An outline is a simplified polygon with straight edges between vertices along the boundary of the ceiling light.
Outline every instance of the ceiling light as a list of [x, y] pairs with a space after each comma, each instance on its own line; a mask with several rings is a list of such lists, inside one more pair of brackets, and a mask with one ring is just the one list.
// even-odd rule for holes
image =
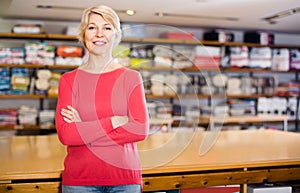
[[155, 15], [161, 17], [165, 16], [172, 17], [193, 18], [207, 19], [224, 20], [232, 21], [236, 21], [240, 20], [238, 18], [230, 17], [223, 17], [213, 16], [197, 15], [181, 14], [168, 13], [158, 12], [156, 13], [155, 14]]
[[300, 12], [300, 7], [296, 7], [298, 8], [295, 8], [283, 11], [267, 17], [261, 19], [268, 21], [270, 23], [274, 22], [274, 19], [278, 19], [289, 16], [293, 15], [299, 12]]
[[136, 11], [134, 10], [129, 9], [125, 11], [126, 14], [130, 16], [132, 16], [136, 14]]
[[159, 12], [155, 14], [156, 16], [163, 17], [164, 15], [164, 13], [160, 12]]

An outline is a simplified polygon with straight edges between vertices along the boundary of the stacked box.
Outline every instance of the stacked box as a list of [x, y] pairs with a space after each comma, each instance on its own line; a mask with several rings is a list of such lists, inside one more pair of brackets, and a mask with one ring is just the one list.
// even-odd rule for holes
[[269, 45], [274, 44], [274, 34], [263, 32], [245, 32], [244, 37], [244, 42], [249, 43], [256, 43], [264, 45]]
[[53, 65], [54, 63], [55, 50], [55, 46], [52, 45], [45, 42], [26, 42], [25, 45], [25, 59], [26, 63], [33, 64], [49, 65]]
[[17, 109], [0, 109], [0, 126], [15, 126], [17, 123]]
[[0, 94], [10, 94], [11, 85], [10, 84], [10, 78], [9, 69], [7, 68], [0, 68]]
[[21, 106], [18, 110], [18, 116], [19, 124], [22, 125], [35, 125], [37, 124], [38, 110], [35, 108], [30, 107], [26, 106]]
[[58, 46], [56, 50], [55, 64], [58, 65], [71, 65], [78, 66], [82, 64], [83, 62], [83, 48], [75, 46]]
[[246, 46], [232, 46], [234, 47], [230, 47], [230, 66], [233, 67], [247, 67], [249, 63], [248, 54], [248, 47]]
[[30, 81], [28, 70], [27, 68], [12, 68], [11, 83], [11, 93], [14, 94], [27, 94], [28, 92], [28, 88]]
[[290, 49], [290, 69], [293, 70], [299, 70], [300, 68], [300, 49], [294, 48], [295, 49]]
[[292, 193], [292, 187], [290, 186], [284, 186], [270, 185], [266, 185], [260, 184], [262, 185], [248, 185], [247, 188], [247, 192], [250, 193]]
[[145, 36], [145, 25], [143, 24], [126, 23], [125, 23], [123, 24], [121, 24], [122, 36], [123, 37], [128, 38], [126, 37], [135, 38], [144, 38]]
[[193, 61], [193, 62], [196, 67], [203, 68], [218, 68], [220, 65], [221, 53], [221, 49], [220, 47], [208, 46], [196, 46], [195, 49], [195, 55]]
[[24, 64], [25, 62], [24, 58], [25, 54], [25, 50], [22, 48], [0, 48], [0, 63], [3, 64]]
[[55, 114], [55, 110], [43, 110], [39, 111], [39, 124], [41, 127], [41, 128], [45, 129], [49, 128], [54, 125]]
[[250, 52], [250, 56], [249, 67], [254, 68], [270, 68], [272, 64], [272, 59], [271, 48], [267, 47], [253, 47]]
[[285, 48], [272, 49], [272, 70], [283, 71], [288, 71], [290, 68], [290, 58], [289, 49]]

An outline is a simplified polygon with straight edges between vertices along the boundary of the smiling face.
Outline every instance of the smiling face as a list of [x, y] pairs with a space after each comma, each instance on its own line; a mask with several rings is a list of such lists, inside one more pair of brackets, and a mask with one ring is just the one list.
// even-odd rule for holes
[[105, 20], [104, 19], [100, 14], [92, 13], [91, 13], [89, 17], [88, 25], [87, 26], [86, 25], [84, 38], [86, 47], [90, 53], [90, 54], [99, 55], [108, 54], [112, 54], [112, 50], [115, 42], [116, 37], [115, 34], [115, 30], [111, 24]]

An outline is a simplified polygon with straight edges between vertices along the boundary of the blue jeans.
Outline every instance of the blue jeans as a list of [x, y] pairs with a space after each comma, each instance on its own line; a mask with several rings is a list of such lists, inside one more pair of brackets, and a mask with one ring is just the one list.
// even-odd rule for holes
[[131, 185], [126, 185], [108, 186], [70, 186], [62, 185], [62, 193], [141, 193], [141, 185], [137, 184], [133, 184]]

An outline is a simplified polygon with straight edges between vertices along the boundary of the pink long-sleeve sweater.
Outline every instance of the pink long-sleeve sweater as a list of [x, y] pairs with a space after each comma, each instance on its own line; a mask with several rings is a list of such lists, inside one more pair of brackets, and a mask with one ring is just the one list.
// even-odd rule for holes
[[[136, 142], [146, 139], [149, 127], [148, 125], [149, 119], [145, 99], [142, 78], [138, 72], [127, 68], [122, 67], [112, 71], [99, 74], [94, 74], [78, 69], [63, 74], [59, 86], [59, 94], [56, 112], [56, 125], [58, 136], [63, 145], [67, 145], [67, 155], [64, 162], [63, 180], [62, 184], [67, 185], [100, 185], [104, 186], [130, 184], [141, 184], [142, 180], [140, 162], [137, 150]], [[60, 112], [62, 108], [67, 108], [67, 105], [72, 105], [78, 112], [83, 122], [78, 122], [68, 123], [64, 121]], [[120, 126], [114, 129], [111, 120], [111, 116], [128, 116], [128, 123]]]

